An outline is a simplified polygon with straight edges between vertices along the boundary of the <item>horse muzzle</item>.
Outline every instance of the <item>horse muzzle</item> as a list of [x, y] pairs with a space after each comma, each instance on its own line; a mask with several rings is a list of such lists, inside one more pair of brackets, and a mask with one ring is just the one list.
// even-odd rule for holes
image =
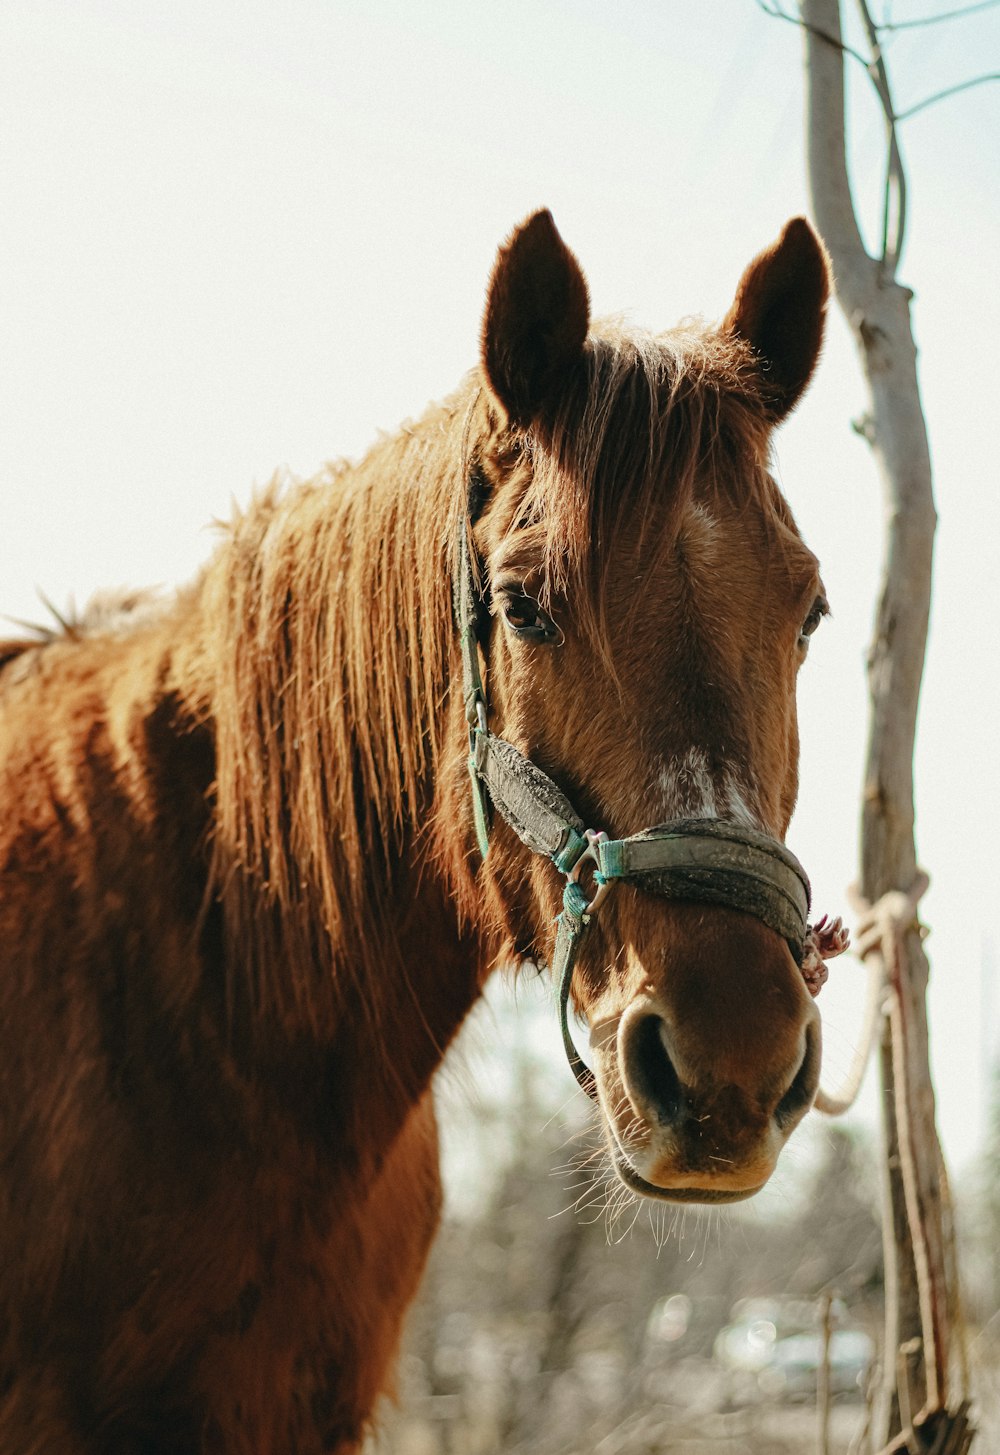
[[807, 1004], [798, 1025], [788, 1025], [771, 1053], [762, 1026], [756, 1056], [742, 1046], [738, 1056], [719, 1055], [719, 1046], [697, 1041], [655, 994], [638, 995], [614, 1023], [605, 1023], [591, 1040], [597, 1096], [615, 1169], [624, 1185], [644, 1196], [677, 1202], [723, 1203], [749, 1198], [768, 1181], [787, 1138], [811, 1105], [819, 1080], [820, 1057], [819, 1019], [813, 1006]]

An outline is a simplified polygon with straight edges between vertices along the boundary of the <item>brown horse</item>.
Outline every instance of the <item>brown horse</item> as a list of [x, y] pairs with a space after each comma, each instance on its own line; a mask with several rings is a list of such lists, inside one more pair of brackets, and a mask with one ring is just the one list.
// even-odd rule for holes
[[[462, 649], [451, 611], [457, 541], [465, 537], [477, 600], [477, 642], [490, 728], [547, 774], [593, 827], [628, 835], [657, 819], [700, 819], [781, 840], [797, 788], [796, 676], [825, 605], [816, 564], [767, 468], [772, 430], [801, 397], [819, 353], [829, 278], [823, 247], [801, 219], [747, 269], [724, 323], [653, 336], [590, 322], [586, 282], [545, 211], [530, 218], [500, 251], [489, 288], [479, 368], [449, 401], [353, 465], [264, 497], [236, 521], [200, 580], [167, 604], [0, 649], [1, 940], [0, 1449], [7, 1455], [297, 1455], [356, 1450], [386, 1377], [438, 1218], [439, 1189], [431, 1076], [495, 966], [552, 957], [562, 874], [496, 815], [484, 861], [474, 831]], [[601, 1113], [619, 1174], [650, 1197], [722, 1201], [756, 1191], [815, 1092], [819, 1050], [817, 1015], [789, 940], [755, 911], [619, 885], [595, 913], [575, 963], [573, 1002], [589, 1024]]]

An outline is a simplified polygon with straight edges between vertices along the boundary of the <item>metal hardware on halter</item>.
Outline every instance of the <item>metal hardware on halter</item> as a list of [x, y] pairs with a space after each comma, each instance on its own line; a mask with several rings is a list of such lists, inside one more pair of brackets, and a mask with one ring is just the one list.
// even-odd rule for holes
[[589, 830], [585, 830], [586, 846], [567, 875], [568, 882], [579, 884], [581, 871], [585, 863], [589, 862], [594, 865], [596, 886], [594, 893], [583, 912], [588, 916], [596, 912], [612, 888], [613, 881], [607, 879], [601, 872], [598, 845], [608, 842], [608, 835], [603, 831]]

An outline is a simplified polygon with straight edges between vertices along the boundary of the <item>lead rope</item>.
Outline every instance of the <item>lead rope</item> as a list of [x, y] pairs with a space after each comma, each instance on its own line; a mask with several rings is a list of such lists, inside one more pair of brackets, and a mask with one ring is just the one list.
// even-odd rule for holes
[[579, 1054], [569, 1030], [569, 1001], [578, 941], [589, 922], [586, 894], [578, 883], [566, 882], [563, 899], [564, 907], [557, 920], [557, 937], [553, 965], [558, 965], [562, 957], [562, 969], [558, 979], [559, 1020], [563, 1046], [569, 1066], [582, 1090], [594, 1101], [598, 1101], [596, 1078]]
[[862, 1029], [846, 1076], [835, 1094], [819, 1088], [814, 1104], [816, 1109], [832, 1117], [842, 1116], [853, 1106], [858, 1096], [883, 1016], [886, 1012], [889, 969], [897, 952], [898, 938], [912, 928], [920, 929], [918, 918], [919, 903], [929, 884], [928, 875], [920, 870], [909, 891], [890, 891], [871, 906], [854, 885], [847, 892], [858, 919], [853, 952], [859, 960], [868, 964], [867, 991]]
[[[563, 910], [557, 918], [557, 936], [553, 959], [553, 969], [557, 977], [560, 1027], [564, 1050], [570, 1067], [580, 1087], [595, 1102], [599, 1100], [594, 1073], [579, 1055], [569, 1029], [569, 1002], [573, 974], [579, 942], [589, 924], [591, 915], [598, 909], [613, 884], [601, 871], [598, 858], [601, 844], [608, 842], [605, 834], [585, 831], [585, 846], [566, 873], [567, 879], [563, 895]], [[588, 858], [595, 863], [593, 878], [597, 888], [590, 899], [578, 879], [584, 863]]]

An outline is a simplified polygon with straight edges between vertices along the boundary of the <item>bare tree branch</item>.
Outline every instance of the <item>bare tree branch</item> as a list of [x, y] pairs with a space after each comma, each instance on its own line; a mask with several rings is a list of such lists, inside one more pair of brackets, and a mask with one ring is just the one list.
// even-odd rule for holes
[[895, 277], [905, 237], [906, 209], [906, 178], [899, 149], [896, 122], [888, 76], [877, 32], [868, 7], [867, 0], [857, 0], [873, 56], [869, 71], [885, 116], [888, 136], [888, 151], [883, 205], [882, 262], [888, 277]]
[[769, 5], [766, 0], [756, 0], [756, 3], [763, 13], [769, 17], [782, 19], [826, 41], [860, 64], [867, 73], [871, 76], [871, 62], [860, 52], [846, 45], [839, 34], [833, 34], [799, 17], [785, 12], [775, 0]]
[[835, 261], [838, 289], [848, 315], [864, 315], [876, 280], [874, 265], [866, 253], [857, 219], [848, 176], [845, 145], [846, 130], [842, 54], [846, 52], [840, 38], [839, 6], [801, 0], [803, 11], [801, 25], [816, 56], [826, 56], [826, 63], [809, 63], [806, 74], [808, 116], [823, 120], [823, 124], [810, 124], [807, 129], [808, 161], [815, 219]]
[[936, 93], [916, 104], [896, 114], [895, 120], [899, 122], [909, 118], [934, 104], [951, 96], [988, 82], [995, 82], [1000, 81], [1000, 72], [993, 72], [984, 74], [972, 79], [962, 82]]
[[883, 206], [881, 262], [888, 277], [895, 278], [905, 239], [907, 207], [906, 180], [898, 139], [898, 124], [942, 100], [988, 82], [1000, 81], [1000, 72], [987, 73], [944, 89], [901, 111], [894, 110], [881, 43], [882, 34], [956, 18], [999, 5], [1000, 0], [982, 0], [977, 4], [930, 16], [918, 21], [880, 24], [873, 19], [866, 0], [857, 0], [872, 53], [870, 58], [844, 43], [841, 34], [826, 29], [802, 15], [796, 16], [784, 10], [778, 0], [754, 0], [762, 13], [796, 25], [808, 34], [826, 42], [862, 66], [871, 81], [885, 116], [888, 138], [888, 150]]
[[[904, 239], [906, 210], [906, 182], [896, 132], [896, 122], [886, 70], [875, 25], [864, 0], [858, 0], [872, 52], [871, 59], [845, 44], [840, 33], [839, 20], [835, 30], [817, 24], [808, 18], [806, 5], [800, 0], [801, 13], [798, 17], [783, 10], [777, 0], [755, 0], [759, 8], [771, 18], [779, 18], [797, 25], [808, 35], [825, 42], [861, 65], [872, 83], [885, 117], [888, 135], [888, 150], [883, 210], [881, 263], [890, 279], [895, 276]], [[844, 185], [849, 196], [845, 170]], [[842, 97], [838, 104], [843, 114]]]
[[[927, 962], [912, 905], [926, 878], [917, 871], [913, 802], [913, 751], [930, 602], [935, 513], [926, 425], [921, 406], [909, 306], [911, 294], [893, 278], [905, 221], [905, 195], [899, 194], [903, 171], [895, 134], [895, 115], [876, 30], [865, 0], [858, 1], [873, 59], [870, 70], [890, 132], [883, 266], [873, 262], [860, 246], [845, 160], [842, 48], [816, 34], [839, 35], [841, 0], [800, 0], [806, 34], [808, 165], [814, 212], [833, 259], [836, 293], [854, 333], [871, 395], [871, 442], [883, 487], [887, 532], [882, 585], [868, 665], [870, 716], [862, 812], [862, 889], [869, 904], [903, 904], [898, 927], [884, 943], [892, 1008], [880, 1051], [886, 1150], [884, 1169], [886, 1192], [885, 1237], [886, 1319], [883, 1372], [874, 1423], [876, 1445], [899, 1452], [933, 1448], [923, 1433], [966, 1439], [963, 1410], [949, 1410], [950, 1349], [956, 1336], [951, 1319], [950, 1262], [942, 1203], [926, 1019]], [[938, 1442], [933, 1449], [967, 1449]]]
[[[862, 7], [876, 59], [871, 59], [845, 43], [840, 35], [835, 35], [798, 16], [787, 13], [776, 0], [754, 0], [759, 9], [770, 18], [782, 19], [821, 39], [825, 40], [862, 66], [870, 78], [885, 109], [887, 88], [879, 85], [879, 69], [881, 62], [881, 49], [878, 37], [884, 34], [928, 25], [957, 18], [1000, 5], [1000, 0], [982, 0], [977, 4], [911, 21], [878, 23], [872, 21], [866, 6]], [[891, 103], [885, 113], [891, 123], [898, 123], [942, 100], [960, 92], [985, 83], [1000, 80], [1000, 73], [993, 72], [984, 74], [943, 90], [900, 112], [891, 112]]]
[[919, 28], [942, 22], [960, 18], [995, 7], [1000, 4], [1000, 0], [980, 0], [980, 3], [968, 5], [924, 17], [904, 21], [879, 23], [877, 28], [880, 33], [887, 33]]

